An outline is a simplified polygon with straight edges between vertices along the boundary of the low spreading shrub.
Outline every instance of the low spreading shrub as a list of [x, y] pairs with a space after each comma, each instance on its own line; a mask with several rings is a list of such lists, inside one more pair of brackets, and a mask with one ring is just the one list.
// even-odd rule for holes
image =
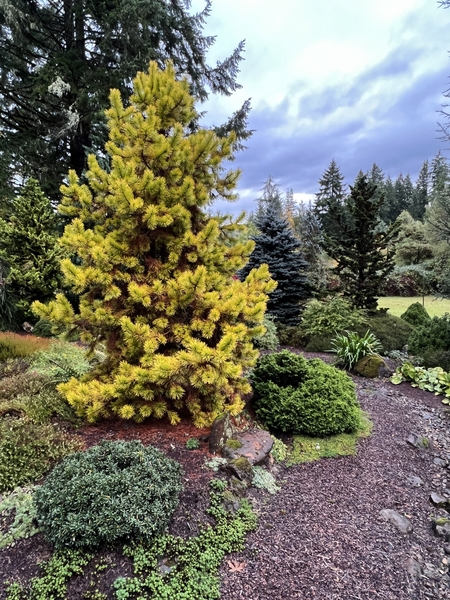
[[330, 349], [331, 344], [334, 334], [330, 333], [324, 333], [320, 334], [315, 334], [310, 337], [304, 349], [309, 352], [325, 352]]
[[426, 295], [434, 292], [436, 285], [435, 276], [432, 270], [425, 270], [422, 265], [409, 265], [405, 266], [396, 266], [393, 272], [388, 275], [383, 282], [379, 291], [381, 296], [391, 296], [410, 297]]
[[42, 477], [50, 468], [54, 462], [80, 448], [80, 442], [64, 433], [52, 424], [38, 424], [27, 418], [2, 417], [0, 421], [0, 493], [11, 490], [18, 486], [25, 485]]
[[9, 332], [0, 332], [0, 362], [10, 359], [21, 358], [26, 357], [40, 350], [48, 349], [49, 344], [49, 340], [44, 338], [40, 338], [30, 335], [21, 335]]
[[47, 541], [56, 548], [90, 548], [123, 540], [148, 542], [156, 535], [164, 531], [178, 503], [178, 496], [181, 489], [181, 468], [179, 464], [151, 446], [145, 447], [138, 441], [103, 442], [84, 452], [79, 452], [67, 457], [53, 469], [42, 486], [37, 490], [34, 497], [38, 524], [42, 526]]
[[336, 353], [339, 363], [346, 369], [350, 370], [364, 357], [368, 355], [375, 354], [381, 349], [381, 345], [372, 332], [368, 331], [361, 338], [357, 333], [347, 331], [342, 334], [337, 334], [331, 342], [331, 350]]
[[266, 329], [265, 333], [258, 337], [254, 338], [253, 342], [256, 347], [263, 350], [268, 350], [273, 351], [277, 349], [279, 345], [279, 340], [277, 332], [277, 327], [272, 316], [270, 315], [265, 315], [264, 319], [262, 324]]
[[318, 359], [308, 360], [287, 350], [259, 358], [252, 373], [253, 403], [256, 415], [270, 430], [293, 434], [326, 435], [356, 431], [360, 420], [360, 408], [356, 398], [355, 386], [348, 375]]
[[[52, 417], [58, 417], [75, 424], [79, 421], [72, 408], [64, 397], [52, 386], [47, 384], [46, 379], [36, 374], [27, 374], [26, 377], [28, 385], [18, 388], [19, 393], [15, 392], [13, 386], [18, 379], [22, 380], [24, 376], [18, 376], [11, 378], [0, 380], [0, 417], [8, 414], [20, 416], [25, 416], [35, 423], [44, 423], [49, 422]], [[5, 397], [2, 392], [6, 391], [9, 397]], [[26, 386], [27, 390], [23, 390]]]
[[430, 319], [430, 317], [428, 313], [422, 304], [417, 302], [410, 305], [407, 309], [401, 316], [401, 318], [415, 328], [421, 325], [425, 325]]
[[54, 384], [66, 382], [72, 377], [79, 378], [85, 374], [92, 368], [86, 356], [86, 350], [81, 347], [69, 342], [53, 341], [47, 349], [36, 354], [33, 358], [31, 366], [32, 370], [49, 378]]
[[450, 370], [450, 314], [446, 313], [443, 317], [434, 317], [416, 328], [411, 334], [408, 341], [409, 352], [413, 355], [420, 356], [425, 367], [435, 367], [439, 366], [445, 370]]

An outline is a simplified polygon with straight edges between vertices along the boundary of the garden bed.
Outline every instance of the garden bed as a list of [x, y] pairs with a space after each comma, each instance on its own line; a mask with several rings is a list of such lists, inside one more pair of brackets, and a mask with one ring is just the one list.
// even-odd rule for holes
[[[371, 437], [360, 440], [357, 456], [342, 457], [289, 467], [275, 464], [274, 471], [282, 489], [274, 496], [252, 488], [249, 493], [259, 517], [258, 530], [249, 534], [244, 551], [226, 557], [221, 567], [221, 599], [267, 600], [277, 598], [358, 599], [401, 599], [450, 598], [450, 585], [444, 539], [434, 536], [429, 515], [440, 513], [428, 501], [429, 492], [450, 489], [450, 475], [443, 464], [450, 460], [450, 422], [438, 397], [405, 384], [394, 386], [387, 380], [370, 380], [355, 378], [360, 404], [370, 415], [374, 425]], [[205, 431], [197, 430], [187, 421], [174, 428], [160, 421], [139, 424], [111, 421], [78, 430], [88, 448], [103, 439], [140, 439], [145, 444], [152, 444], [180, 462], [184, 470], [184, 490], [170, 526], [170, 532], [185, 537], [197, 534], [199, 521], [205, 521], [204, 511], [208, 504], [208, 482], [215, 474], [203, 464], [209, 456]], [[84, 577], [75, 577], [68, 588], [67, 599], [94, 598], [94, 589], [104, 599], [115, 598], [110, 586], [117, 577], [132, 575], [131, 561], [119, 552], [110, 550], [102, 553], [104, 568], [100, 569], [93, 563], [86, 568]], [[0, 572], [3, 580], [27, 580], [39, 572], [38, 563], [51, 555], [42, 535], [38, 534], [0, 551]], [[380, 519], [381, 509], [392, 509], [407, 516], [413, 527], [412, 534], [400, 534], [392, 524]], [[406, 441], [411, 432], [426, 437], [432, 443], [426, 451], [416, 448]], [[186, 440], [196, 437], [201, 442], [198, 450], [187, 450]], [[6, 598], [3, 583], [0, 587], [0, 600]], [[324, 355], [328, 363], [334, 358], [330, 355]]]

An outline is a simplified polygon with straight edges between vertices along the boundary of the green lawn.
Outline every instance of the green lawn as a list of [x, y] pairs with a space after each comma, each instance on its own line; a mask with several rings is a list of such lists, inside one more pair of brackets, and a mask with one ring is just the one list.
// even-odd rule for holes
[[[389, 308], [389, 313], [396, 316], [400, 317], [410, 305], [416, 302], [422, 303], [423, 298], [421, 296], [417, 297], [382, 297], [378, 298], [378, 308]], [[424, 296], [424, 306], [431, 317], [444, 315], [445, 312], [450, 313], [450, 300], [444, 299], [437, 299], [433, 296]]]

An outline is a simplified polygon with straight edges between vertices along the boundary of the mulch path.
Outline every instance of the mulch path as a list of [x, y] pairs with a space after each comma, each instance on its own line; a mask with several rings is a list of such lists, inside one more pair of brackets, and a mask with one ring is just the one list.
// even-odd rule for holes
[[[443, 539], [434, 536], [429, 517], [436, 512], [428, 499], [430, 492], [445, 489], [447, 482], [447, 470], [432, 461], [446, 450], [450, 458], [450, 447], [433, 446], [428, 450], [420, 450], [405, 442], [411, 431], [423, 435], [427, 424], [424, 410], [436, 416], [442, 413], [443, 431], [450, 432], [450, 421], [439, 398], [405, 384], [394, 386], [386, 380], [369, 380], [355, 377], [359, 399], [363, 409], [369, 412], [374, 425], [372, 436], [359, 441], [357, 456], [328, 459], [292, 467], [277, 467], [281, 491], [274, 496], [263, 493], [252, 494], [259, 517], [259, 528], [249, 535], [244, 551], [227, 558], [240, 563], [242, 571], [236, 570], [225, 560], [220, 571], [222, 600], [270, 600], [279, 599], [326, 600], [420, 600], [429, 598], [450, 599], [450, 583]], [[185, 488], [170, 527], [171, 532], [185, 536], [196, 534], [196, 520], [204, 517], [203, 512], [207, 502], [207, 482], [214, 474], [202, 465], [209, 454], [205, 437], [208, 431], [198, 431], [186, 422], [175, 429], [159, 422], [139, 425], [110, 422], [80, 430], [87, 447], [103, 439], [139, 439], [157, 446], [181, 462], [184, 468]], [[0, 580], [26, 578], [38, 573], [37, 563], [50, 554], [41, 534], [19, 542], [14, 547], [0, 550]], [[130, 562], [118, 553], [104, 552], [104, 558], [111, 566], [97, 587], [106, 593], [111, 580], [131, 574]], [[412, 534], [401, 534], [389, 523], [380, 518], [379, 511], [387, 507], [408, 516], [414, 529]], [[83, 580], [76, 581], [69, 587], [68, 600], [77, 600], [83, 597], [93, 573]], [[422, 574], [416, 577], [406, 569], [413, 559], [421, 564]], [[200, 438], [200, 449], [189, 451], [184, 444], [191, 437]], [[420, 477], [423, 483], [412, 485], [410, 477]], [[5, 598], [4, 588], [0, 582], [0, 600]]]

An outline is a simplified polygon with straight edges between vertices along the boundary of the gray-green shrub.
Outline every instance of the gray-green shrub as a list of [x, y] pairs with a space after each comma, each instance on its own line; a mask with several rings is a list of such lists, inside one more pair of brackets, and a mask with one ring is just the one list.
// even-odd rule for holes
[[151, 446], [144, 447], [139, 441], [104, 441], [84, 452], [78, 452], [68, 457], [55, 467], [44, 483], [36, 492], [34, 498], [38, 523], [43, 529], [47, 541], [56, 548], [91, 548], [120, 541], [137, 541], [148, 542], [156, 535], [164, 531], [178, 503], [178, 497], [181, 490], [181, 468], [179, 464]]
[[319, 359], [307, 360], [300, 356], [286, 350], [268, 355], [259, 358], [251, 376], [254, 394], [252, 401], [257, 416], [271, 431], [295, 434], [304, 434], [319, 436], [356, 431], [360, 421], [360, 407], [356, 399], [355, 385], [346, 373], [326, 364]]
[[272, 316], [266, 314], [264, 317], [263, 324], [266, 329], [265, 333], [258, 337], [254, 339], [254, 345], [258, 348], [264, 350], [268, 350], [272, 351], [276, 350], [279, 345], [279, 339], [277, 333], [277, 327]]

